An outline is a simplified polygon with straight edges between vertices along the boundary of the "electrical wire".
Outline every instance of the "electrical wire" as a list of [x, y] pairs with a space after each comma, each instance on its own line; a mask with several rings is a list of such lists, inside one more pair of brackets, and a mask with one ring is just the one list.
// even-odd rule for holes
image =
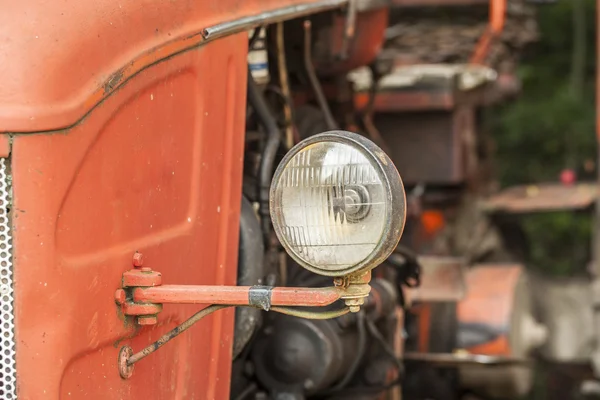
[[370, 334], [378, 341], [385, 353], [396, 367], [398, 375], [402, 375], [404, 368], [403, 364], [400, 360], [396, 355], [394, 351], [378, 329], [375, 325], [373, 321], [368, 320], [366, 324]]
[[304, 310], [297, 310], [293, 308], [289, 307], [271, 307], [270, 311], [272, 311], [287, 315], [298, 317], [306, 319], [321, 320], [331, 319], [339, 317], [349, 313], [350, 309], [346, 307], [339, 310], [317, 312]]
[[293, 133], [293, 114], [291, 104], [291, 94], [285, 53], [284, 32], [284, 22], [279, 22], [276, 29], [277, 59], [280, 86], [283, 96], [286, 100], [286, 103], [283, 108], [285, 117], [286, 145], [288, 149], [292, 148], [294, 144]]
[[252, 36], [249, 41], [249, 50], [253, 50], [252, 49], [256, 43], [257, 39], [258, 40], [260, 33], [263, 28], [262, 26], [256, 28], [255, 29]]
[[396, 386], [400, 385], [403, 381], [403, 375], [404, 367], [400, 359], [395, 354], [393, 350], [386, 341], [375, 325], [374, 322], [367, 319], [366, 322], [366, 326], [369, 332], [382, 347], [386, 354], [394, 364], [397, 370], [398, 374], [397, 378], [387, 384], [376, 386], [353, 387], [333, 393], [334, 396], [342, 396], [341, 398], [346, 398], [343, 396], [347, 395], [365, 394], [366, 395], [371, 394], [375, 395], [389, 390]]
[[303, 25], [304, 29], [304, 66], [316, 99], [319, 106], [320, 107], [329, 130], [334, 130], [338, 129], [337, 125], [328, 104], [319, 80], [316, 73], [312, 60], [311, 37], [311, 20], [305, 20]]

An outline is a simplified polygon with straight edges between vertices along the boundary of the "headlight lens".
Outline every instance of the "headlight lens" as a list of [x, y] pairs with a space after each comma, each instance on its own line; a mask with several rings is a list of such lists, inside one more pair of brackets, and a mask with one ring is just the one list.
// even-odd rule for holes
[[[359, 269], [369, 269], [376, 265], [366, 265], [371, 261], [379, 260], [386, 251], [385, 258], [397, 243], [404, 223], [405, 209], [404, 193], [399, 176], [392, 163], [382, 151], [364, 137], [346, 132], [329, 132], [306, 139], [291, 150], [277, 169], [272, 183], [270, 199], [272, 220], [277, 236], [290, 255], [303, 266], [323, 275], [343, 275]], [[399, 219], [401, 227], [392, 233], [389, 228], [399, 224], [392, 223], [391, 218]], [[402, 210], [393, 210], [399, 196], [402, 200]], [[396, 185], [390, 184], [390, 178], [397, 181]], [[393, 244], [388, 253], [390, 238]], [[397, 193], [392, 193], [392, 185]]]

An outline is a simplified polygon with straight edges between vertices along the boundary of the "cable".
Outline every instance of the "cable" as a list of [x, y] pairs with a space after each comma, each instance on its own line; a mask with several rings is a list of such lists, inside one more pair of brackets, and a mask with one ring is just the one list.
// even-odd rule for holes
[[252, 49], [256, 43], [257, 39], [258, 40], [260, 33], [263, 28], [262, 26], [256, 28], [255, 29], [252, 36], [249, 41], [249, 50], [253, 50]]
[[389, 358], [395, 365], [399, 376], [403, 373], [404, 367], [401, 361], [399, 360], [394, 351], [387, 342], [375, 325], [372, 321], [368, 320], [367, 325], [369, 332], [379, 343], [386, 354]]
[[[219, 310], [230, 307], [236, 307], [233, 305], [217, 305], [213, 304], [199, 311], [184, 322], [176, 327], [142, 350], [134, 354], [127, 359], [126, 365], [131, 366], [156, 351], [170, 341], [188, 329], [203, 318]], [[293, 316], [309, 319], [332, 319], [347, 314], [351, 310], [347, 307], [340, 310], [319, 312], [298, 310], [288, 307], [272, 307], [271, 311]], [[249, 305], [237, 305], [240, 306], [253, 307]]]
[[398, 359], [375, 325], [372, 321], [366, 320], [366, 327], [368, 328], [369, 332], [381, 345], [384, 351], [394, 363], [398, 373], [398, 377], [392, 381], [384, 385], [374, 386], [354, 387], [338, 391], [333, 395], [337, 396], [363, 394], [367, 395], [371, 394], [375, 395], [393, 388], [403, 382], [403, 375], [404, 367], [400, 359]]
[[224, 308], [231, 307], [230, 305], [211, 305], [194, 314], [193, 316], [164, 335], [156, 341], [139, 352], [134, 354], [127, 359], [127, 365], [131, 366], [154, 352], [174, 338], [188, 329], [201, 319], [213, 313], [214, 312]]
[[314, 68], [312, 61], [311, 38], [311, 20], [304, 20], [304, 66], [317, 101], [322, 111], [329, 130], [334, 130], [338, 129], [337, 124], [332, 114]]
[[267, 140], [262, 155], [260, 163], [258, 183], [260, 212], [263, 228], [263, 233], [265, 237], [265, 245], [269, 243], [270, 222], [269, 203], [269, 193], [271, 180], [275, 158], [281, 141], [279, 128], [260, 90], [252, 77], [250, 70], [248, 68], [248, 79], [247, 88], [248, 100], [255, 112], [260, 123], [264, 129], [267, 135]]
[[352, 365], [343, 378], [332, 388], [328, 390], [326, 394], [331, 394], [340, 390], [347, 386], [351, 379], [357, 371], [366, 349], [367, 339], [365, 321], [365, 315], [363, 310], [357, 314], [358, 347], [358, 348]]
[[276, 37], [277, 51], [277, 60], [279, 76], [279, 82], [281, 86], [281, 91], [286, 101], [283, 109], [286, 122], [285, 130], [286, 128], [286, 146], [288, 149], [292, 148], [294, 144], [293, 133], [293, 111], [291, 105], [291, 93], [289, 83], [289, 77], [285, 53], [284, 32], [284, 23], [280, 21], [277, 25]]
[[271, 307], [270, 311], [272, 311], [287, 315], [308, 319], [319, 320], [323, 320], [336, 318], [344, 315], [349, 313], [350, 309], [346, 307], [339, 310], [318, 312], [301, 310], [297, 310], [293, 308], [289, 307]]
[[[420, 286], [421, 278], [421, 272], [422, 268], [415, 252], [404, 246], [399, 244], [394, 251], [394, 252], [386, 261], [397, 269], [396, 284], [399, 290], [402, 285], [409, 287], [416, 287]], [[401, 256], [404, 260], [399, 260], [397, 256]]]

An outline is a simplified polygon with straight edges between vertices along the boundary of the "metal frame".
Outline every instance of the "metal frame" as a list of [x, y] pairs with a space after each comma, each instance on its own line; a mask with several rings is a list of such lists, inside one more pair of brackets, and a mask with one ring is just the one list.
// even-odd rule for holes
[[385, 185], [387, 200], [390, 205], [387, 210], [386, 221], [382, 235], [383, 239], [370, 255], [360, 263], [342, 270], [330, 271], [308, 264], [302, 260], [286, 247], [285, 240], [282, 240], [283, 234], [277, 223], [273, 223], [275, 231], [286, 251], [295, 261], [308, 270], [320, 275], [336, 277], [367, 272], [383, 262], [395, 249], [403, 232], [406, 216], [406, 196], [401, 178], [394, 164], [384, 151], [372, 142], [364, 137], [351, 132], [335, 130], [312, 136], [297, 144], [286, 154], [276, 170], [273, 177], [270, 195], [271, 217], [274, 222], [278, 219], [273, 212], [273, 203], [275, 196], [275, 184], [279, 179], [285, 167], [295, 155], [303, 149], [313, 144], [326, 141], [340, 143], [357, 147], [378, 167], [380, 176]]
[[213, 25], [202, 30], [202, 35], [205, 40], [213, 40], [222, 37], [258, 27], [260, 25], [266, 25], [321, 12], [330, 10], [340, 8], [348, 4], [349, 0], [327, 0], [316, 3], [303, 4], [286, 7], [263, 13]]

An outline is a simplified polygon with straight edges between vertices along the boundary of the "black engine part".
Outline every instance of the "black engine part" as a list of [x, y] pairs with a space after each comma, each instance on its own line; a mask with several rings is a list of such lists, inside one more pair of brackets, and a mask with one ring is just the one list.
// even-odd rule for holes
[[336, 321], [318, 320], [311, 320], [285, 316], [277, 316], [255, 343], [252, 354], [256, 370], [256, 376], [262, 385], [274, 392], [307, 394], [316, 393], [327, 388], [342, 377], [355, 356], [358, 339], [356, 330], [342, 328]]

